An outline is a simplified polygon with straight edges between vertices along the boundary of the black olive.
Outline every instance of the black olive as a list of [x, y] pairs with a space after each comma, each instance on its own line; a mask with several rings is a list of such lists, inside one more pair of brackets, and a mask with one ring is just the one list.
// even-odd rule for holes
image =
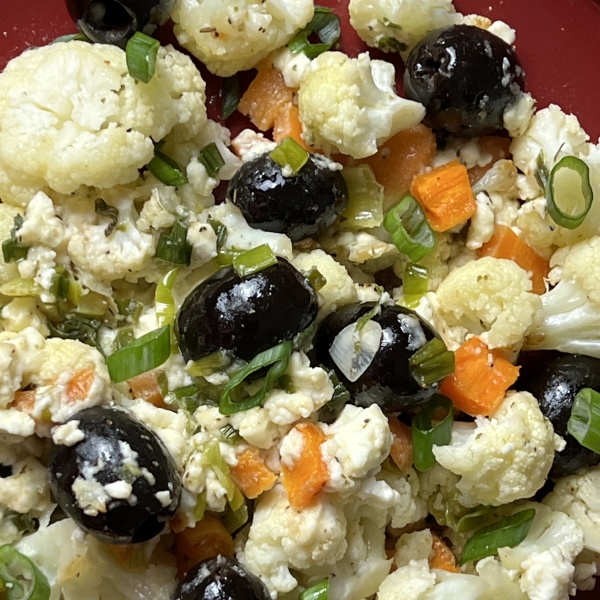
[[[181, 491], [181, 481], [173, 459], [153, 432], [123, 409], [109, 406], [99, 406], [82, 410], [72, 416], [68, 421], [78, 421], [77, 429], [83, 432], [85, 438], [71, 446], [53, 443], [49, 465], [51, 488], [58, 504], [78, 525], [103, 542], [115, 544], [143, 542], [160, 533], [178, 508]], [[116, 487], [126, 488], [127, 484], [132, 486], [131, 494], [124, 498], [112, 498], [106, 495], [106, 485], [117, 483]], [[115, 492], [115, 485], [109, 490]]]
[[286, 234], [294, 242], [320, 233], [332, 225], [348, 204], [348, 190], [344, 179], [339, 171], [333, 171], [323, 163], [325, 159], [311, 155], [305, 165], [295, 174], [284, 176], [282, 169], [267, 153], [242, 165], [230, 182], [227, 191], [227, 198], [238, 206], [250, 226], [267, 231]]
[[13, 466], [9, 465], [0, 464], [0, 478], [6, 478], [12, 476], [13, 472]]
[[562, 477], [573, 473], [583, 467], [591, 466], [600, 462], [600, 455], [584, 447], [572, 436], [567, 432], [567, 426], [575, 396], [583, 388], [587, 387], [600, 391], [600, 359], [581, 355], [566, 355], [555, 359], [542, 366], [537, 377], [523, 387], [537, 398], [542, 412], [551, 422], [556, 433], [563, 437], [566, 442], [565, 450], [556, 453], [550, 476], [554, 478]]
[[341, 307], [323, 320], [315, 338], [316, 361], [330, 369], [334, 369], [338, 377], [351, 394], [353, 403], [360, 406], [367, 406], [376, 402], [385, 413], [393, 413], [413, 407], [427, 400], [437, 391], [439, 384], [433, 384], [423, 389], [411, 375], [408, 362], [412, 355], [428, 341], [438, 336], [434, 329], [414, 311], [397, 305], [383, 306], [380, 313], [371, 318], [382, 326], [382, 333], [380, 347], [370, 365], [356, 381], [351, 382], [333, 360], [329, 351], [337, 335], [345, 328], [374, 308], [374, 303], [358, 303]]
[[423, 104], [427, 111], [425, 122], [434, 129], [442, 129], [452, 134], [470, 137], [494, 132], [503, 128], [503, 112], [517, 97], [524, 87], [524, 74], [513, 48], [499, 37], [481, 28], [467, 25], [455, 25], [429, 32], [410, 53], [406, 65], [404, 84], [406, 96]]
[[180, 349], [185, 361], [196, 360], [222, 349], [229, 351], [241, 359], [249, 361], [257, 354], [293, 337], [308, 327], [316, 317], [318, 309], [318, 301], [316, 293], [303, 275], [284, 259], [278, 258], [277, 264], [241, 279], [232, 267], [224, 268], [197, 286], [185, 300], [177, 316], [176, 331]]
[[94, 42], [112, 44], [124, 46], [127, 40], [138, 30], [148, 34], [152, 33], [158, 25], [163, 25], [168, 19], [175, 0], [66, 0], [67, 8], [72, 19], [86, 36]]
[[255, 575], [246, 570], [236, 559], [222, 556], [218, 556], [203, 561], [188, 571], [184, 578], [179, 584], [173, 596], [173, 600], [270, 600], [270, 594], [265, 584]]

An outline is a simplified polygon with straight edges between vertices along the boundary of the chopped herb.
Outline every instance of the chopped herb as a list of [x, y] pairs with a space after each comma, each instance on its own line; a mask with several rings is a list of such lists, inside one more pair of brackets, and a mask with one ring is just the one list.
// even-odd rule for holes
[[222, 118], [226, 119], [232, 115], [237, 109], [241, 97], [238, 73], [234, 75], [223, 79], [222, 90]]
[[156, 257], [167, 262], [178, 264], [189, 265], [191, 260], [192, 247], [187, 240], [187, 228], [182, 219], [178, 219], [168, 233], [163, 232], [160, 235], [156, 251]]
[[95, 213], [101, 216], [109, 219], [109, 223], [105, 230], [105, 236], [109, 237], [114, 230], [118, 223], [119, 216], [119, 212], [117, 208], [107, 204], [102, 198], [97, 198], [95, 201]]
[[213, 142], [201, 149], [198, 158], [199, 161], [205, 168], [209, 177], [216, 178], [221, 167], [225, 166], [225, 162], [216, 144]]
[[[334, 14], [330, 8], [319, 6], [315, 6], [315, 10], [313, 18], [309, 24], [303, 29], [289, 42], [288, 47], [293, 54], [297, 54], [303, 52], [307, 57], [312, 59], [321, 54], [331, 49], [334, 44], [338, 41], [341, 33], [340, 20], [338, 16]], [[308, 38], [313, 33], [317, 35], [320, 43], [311, 43]]]
[[24, 221], [22, 215], [19, 214], [14, 217], [14, 224], [11, 230], [10, 237], [2, 242], [2, 248], [4, 263], [17, 262], [26, 258], [29, 247], [23, 244], [20, 240], [17, 232], [22, 226]]

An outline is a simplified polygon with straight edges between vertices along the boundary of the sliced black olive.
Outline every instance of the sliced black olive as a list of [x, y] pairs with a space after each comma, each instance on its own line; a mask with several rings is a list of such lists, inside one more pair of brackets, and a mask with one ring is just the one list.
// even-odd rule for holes
[[600, 359], [581, 355], [565, 355], [550, 361], [540, 367], [538, 377], [522, 386], [537, 398], [542, 412], [551, 422], [556, 433], [565, 438], [566, 446], [562, 452], [556, 452], [550, 475], [553, 479], [572, 474], [580, 468], [594, 465], [600, 463], [600, 455], [582, 446], [567, 430], [567, 425], [576, 394], [583, 388], [588, 387], [600, 392]]
[[406, 65], [404, 84], [406, 96], [423, 104], [428, 112], [424, 121], [434, 129], [442, 129], [452, 134], [470, 137], [493, 132], [503, 128], [503, 113], [522, 91], [524, 84], [524, 74], [513, 48], [499, 37], [481, 28], [468, 25], [456, 25], [429, 32], [410, 53]]
[[13, 466], [9, 465], [0, 464], [0, 478], [6, 478], [12, 476], [13, 472]]
[[65, 0], [70, 16], [84, 34], [94, 42], [112, 44], [124, 46], [127, 40], [138, 30], [148, 34], [153, 32], [157, 26], [165, 23], [168, 19], [175, 0]]
[[203, 561], [188, 571], [184, 578], [179, 584], [173, 596], [173, 600], [270, 600], [270, 594], [265, 584], [255, 575], [246, 570], [236, 559], [222, 556], [218, 556]]
[[315, 341], [316, 358], [317, 362], [335, 371], [338, 377], [351, 394], [353, 403], [360, 406], [367, 406], [376, 402], [385, 413], [393, 413], [413, 407], [427, 400], [437, 391], [439, 384], [434, 384], [425, 388], [420, 386], [411, 374], [408, 362], [415, 352], [424, 346], [426, 342], [438, 336], [433, 328], [412, 310], [396, 305], [381, 307], [381, 313], [371, 318], [382, 327], [380, 346], [374, 358], [364, 373], [353, 383], [340, 369], [330, 354], [330, 349], [337, 335], [344, 329], [374, 308], [375, 303], [358, 303], [341, 307], [324, 319], [319, 328]]
[[[173, 459], [153, 432], [123, 409], [107, 406], [100, 406], [81, 410], [68, 420], [78, 422], [77, 427], [84, 435], [82, 440], [72, 445], [53, 444], [49, 464], [51, 488], [57, 502], [64, 512], [80, 526], [101, 541], [114, 544], [143, 542], [160, 533], [179, 505], [181, 490], [181, 481]], [[127, 494], [129, 484], [131, 493]]]
[[348, 190], [344, 179], [339, 171], [330, 169], [321, 157], [310, 156], [308, 161], [296, 174], [284, 175], [281, 167], [267, 153], [242, 165], [228, 185], [227, 198], [238, 206], [250, 226], [267, 231], [286, 234], [294, 242], [320, 233], [332, 225], [348, 204]]
[[318, 301], [316, 293], [303, 275], [284, 259], [278, 258], [277, 264], [247, 277], [241, 279], [232, 267], [223, 269], [197, 286], [185, 300], [177, 316], [176, 329], [180, 349], [185, 360], [196, 360], [222, 349], [227, 350], [243, 360], [249, 361], [257, 354], [293, 337], [308, 327], [316, 317], [318, 309]]

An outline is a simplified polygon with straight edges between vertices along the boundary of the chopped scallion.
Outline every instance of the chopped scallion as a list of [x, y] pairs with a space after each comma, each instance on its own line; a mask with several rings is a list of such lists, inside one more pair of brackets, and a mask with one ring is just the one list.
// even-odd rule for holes
[[18, 237], [17, 232], [22, 226], [24, 221], [22, 215], [19, 214], [14, 217], [13, 227], [11, 230], [10, 237], [2, 242], [2, 248], [4, 263], [17, 262], [26, 258], [28, 253], [29, 247], [22, 243]]
[[22, 297], [37, 296], [44, 290], [35, 282], [33, 278], [26, 278], [26, 279], [18, 277], [18, 278], [13, 279], [0, 286], [0, 294], [11, 297]]
[[468, 562], [495, 555], [499, 548], [516, 546], [525, 539], [532, 525], [536, 513], [535, 509], [526, 509], [479, 529], [466, 543], [460, 559], [460, 564], [464, 565]]
[[429, 271], [427, 267], [413, 263], [408, 263], [405, 268], [403, 276], [403, 293], [406, 306], [414, 309], [419, 303], [424, 294], [428, 291]]
[[106, 364], [112, 381], [116, 383], [124, 381], [156, 368], [164, 363], [169, 357], [171, 353], [171, 325], [166, 325], [135, 340], [125, 347], [107, 357]]
[[209, 405], [214, 406], [217, 404], [208, 398], [202, 387], [196, 384], [193, 384], [172, 390], [165, 395], [165, 403], [187, 411], [193, 414], [198, 407], [202, 405]]
[[128, 41], [126, 47], [126, 61], [129, 73], [133, 78], [147, 84], [155, 74], [158, 51], [160, 47], [160, 42], [138, 31]]
[[413, 262], [418, 262], [430, 253], [436, 245], [436, 235], [426, 220], [424, 212], [418, 201], [408, 194], [391, 210], [385, 216], [383, 225], [390, 235], [395, 246]]
[[52, 284], [50, 290], [51, 294], [60, 299], [65, 300], [69, 292], [69, 284], [70, 280], [68, 274], [62, 273], [57, 272], [54, 276], [52, 280]]
[[315, 291], [319, 291], [326, 285], [327, 281], [326, 277], [314, 266], [306, 276], [306, 278], [311, 286]]
[[189, 265], [191, 260], [192, 248], [187, 239], [187, 226], [179, 218], [168, 233], [162, 232], [159, 238], [156, 250], [156, 257], [167, 262], [178, 264]]
[[321, 364], [321, 368], [327, 371], [328, 376], [332, 383], [334, 389], [332, 397], [319, 411], [319, 420], [326, 423], [333, 423], [339, 415], [343, 408], [350, 400], [350, 394], [346, 387], [340, 381], [333, 369], [326, 369]]
[[234, 445], [243, 440], [238, 431], [229, 424], [220, 429], [221, 438], [226, 442]]
[[211, 375], [218, 371], [221, 371], [227, 368], [232, 362], [232, 356], [230, 352], [220, 349], [197, 360], [190, 363], [186, 368], [186, 370], [191, 377], [206, 377]]
[[172, 289], [180, 269], [178, 267], [171, 270], [161, 279], [157, 285], [155, 293], [155, 299], [156, 315], [159, 327], [169, 324], [173, 324], [175, 318], [176, 312], [175, 302], [172, 293]]
[[389, 36], [385, 36], [377, 40], [377, 48], [385, 52], [393, 51], [394, 52], [401, 52], [406, 51], [408, 47], [405, 43], [401, 42], [394, 38]]
[[482, 507], [474, 510], [462, 516], [459, 520], [456, 526], [456, 532], [463, 533], [473, 531], [482, 527], [487, 524], [491, 515], [492, 507], [482, 506]]
[[[453, 419], [453, 405], [449, 399], [440, 395], [436, 395], [427, 403], [422, 406], [421, 412], [414, 416], [412, 422], [412, 427], [414, 462], [415, 467], [422, 472], [431, 468], [437, 462], [432, 450], [434, 445], [442, 446], [449, 444], [451, 440]], [[434, 426], [432, 422], [433, 414], [439, 407], [448, 413], [446, 417]]]
[[233, 510], [229, 505], [222, 517], [222, 522], [229, 533], [233, 535], [236, 532], [248, 522], [249, 516], [248, 506], [244, 502], [237, 510]]
[[454, 373], [455, 367], [455, 357], [453, 352], [448, 350], [444, 342], [438, 338], [433, 338], [413, 354], [409, 360], [409, 370], [414, 379], [424, 388]]
[[310, 155], [308, 151], [303, 148], [291, 137], [285, 137], [270, 153], [270, 158], [282, 168], [290, 167], [293, 173], [298, 173], [308, 160]]
[[179, 187], [189, 182], [187, 178], [177, 162], [159, 150], [157, 145], [155, 149], [155, 155], [147, 166], [148, 170], [163, 184], [174, 187]]
[[341, 213], [342, 227], [350, 229], [361, 229], [381, 226], [383, 219], [384, 188], [376, 180], [372, 169], [367, 165], [360, 165], [356, 167], [347, 167], [343, 169], [342, 174], [347, 185], [349, 198], [347, 208]]
[[237, 109], [241, 97], [238, 73], [234, 75], [223, 79], [222, 90], [222, 117], [224, 120], [231, 116]]
[[[220, 414], [228, 415], [247, 410], [261, 404], [276, 380], [286, 372], [293, 348], [291, 341], [284, 341], [276, 346], [260, 353], [253, 358], [247, 366], [234, 373], [225, 387], [220, 400]], [[259, 391], [249, 397], [242, 400], [235, 401], [232, 396], [239, 390], [248, 376], [265, 367], [270, 367], [265, 377], [263, 385]]]
[[573, 229], [579, 227], [584, 220], [590, 209], [594, 198], [594, 194], [590, 182], [589, 169], [586, 163], [580, 159], [573, 156], [566, 156], [557, 163], [551, 171], [547, 189], [547, 201], [548, 213], [555, 223], [564, 228]]
[[328, 600], [329, 579], [327, 579], [307, 589], [300, 595], [299, 600]]
[[[334, 44], [338, 41], [341, 33], [340, 20], [338, 16], [334, 14], [330, 8], [319, 6], [315, 6], [315, 10], [313, 18], [310, 23], [295, 36], [288, 45], [289, 50], [294, 54], [302, 52], [308, 57], [312, 59], [321, 54], [331, 49]], [[309, 36], [314, 33], [318, 36], [320, 43], [310, 43]]]
[[243, 278], [259, 272], [271, 266], [277, 264], [277, 258], [268, 244], [262, 244], [233, 258], [232, 264], [239, 277]]
[[568, 432], [583, 446], [597, 453], [600, 453], [600, 393], [590, 388], [583, 388], [576, 394], [567, 425]]
[[5, 590], [8, 600], [48, 600], [51, 592], [50, 586], [46, 577], [28, 557], [18, 551], [10, 544], [0, 546], [0, 578], [5, 586]]
[[62, 321], [56, 322], [48, 321], [47, 325], [50, 332], [50, 336], [62, 339], [78, 340], [83, 343], [101, 350], [100, 344], [98, 338], [98, 331], [102, 323], [100, 320], [77, 315], [71, 312], [65, 315]]
[[199, 161], [205, 168], [209, 177], [216, 178], [220, 169], [226, 164], [216, 144], [212, 142], [200, 150], [198, 157]]

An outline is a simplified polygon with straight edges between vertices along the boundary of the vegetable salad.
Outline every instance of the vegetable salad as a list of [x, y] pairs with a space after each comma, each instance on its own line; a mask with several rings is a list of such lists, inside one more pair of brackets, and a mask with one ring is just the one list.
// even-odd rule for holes
[[[103, 3], [71, 0], [66, 4], [81, 33], [22, 53], [0, 75], [0, 579], [8, 600], [199, 600], [213, 598], [268, 600], [423, 600], [456, 595], [479, 600], [560, 600], [593, 587], [600, 556], [600, 371], [599, 152], [576, 119], [555, 105], [538, 111], [518, 58], [515, 31], [506, 23], [458, 13], [450, 0], [349, 0], [350, 24], [372, 50], [350, 58], [339, 44], [340, 22], [336, 12], [307, 0], [249, 2], [190, 0]], [[221, 84], [221, 114], [208, 116], [206, 84], [198, 64]], [[151, 34], [170, 17], [179, 46], [161, 45]], [[404, 62], [403, 82], [393, 65]]]

